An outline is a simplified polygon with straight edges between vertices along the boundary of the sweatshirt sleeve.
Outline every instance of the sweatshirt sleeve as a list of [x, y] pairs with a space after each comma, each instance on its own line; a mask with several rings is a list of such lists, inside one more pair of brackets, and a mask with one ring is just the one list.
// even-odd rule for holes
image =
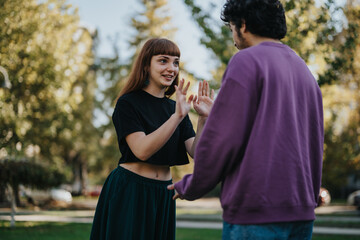
[[240, 164], [255, 117], [258, 103], [256, 76], [253, 70], [254, 66], [249, 66], [250, 61], [243, 61], [236, 59], [232, 59], [229, 64], [223, 78], [221, 89], [215, 101], [211, 112], [204, 127], [203, 133], [199, 140], [195, 153], [194, 160], [194, 170], [193, 174], [186, 175], [182, 180], [175, 184], [175, 188], [182, 198], [189, 200], [194, 200], [201, 197], [212, 189], [230, 172], [232, 168]]

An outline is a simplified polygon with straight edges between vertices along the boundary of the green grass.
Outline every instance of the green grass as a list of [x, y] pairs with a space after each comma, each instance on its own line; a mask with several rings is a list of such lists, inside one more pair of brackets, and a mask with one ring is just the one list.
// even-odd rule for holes
[[9, 228], [9, 222], [2, 221], [0, 224], [0, 240], [18, 240], [22, 239], [33, 240], [49, 240], [47, 239], [56, 240], [80, 240], [89, 239], [89, 235], [91, 230], [91, 224], [71, 223], [61, 223], [39, 222], [17, 222], [15, 228]]
[[[0, 221], [0, 240], [18, 240], [22, 239], [31, 240], [64, 240], [62, 239], [71, 240], [80, 240], [89, 239], [91, 228], [91, 224], [71, 223], [61, 223], [39, 222], [17, 222], [15, 228], [11, 229], [9, 226], [9, 222]], [[176, 230], [176, 240], [216, 240], [221, 239], [221, 230], [201, 229], [185, 229], [181, 228]]]
[[217, 240], [221, 239], [222, 233], [222, 231], [221, 230], [213, 229], [194, 229], [178, 228], [176, 231], [176, 240]]
[[[51, 240], [80, 240], [89, 239], [89, 235], [91, 230], [91, 224], [73, 223], [62, 223], [40, 222], [17, 222], [15, 228], [11, 229], [9, 226], [9, 222], [5, 221], [0, 221], [0, 239], [3, 240]], [[208, 229], [194, 229], [178, 228], [176, 234], [176, 240], [217, 240], [221, 239], [222, 230]], [[359, 239], [359, 236], [324, 235], [314, 235], [312, 240], [338, 240], [347, 239], [352, 240]]]

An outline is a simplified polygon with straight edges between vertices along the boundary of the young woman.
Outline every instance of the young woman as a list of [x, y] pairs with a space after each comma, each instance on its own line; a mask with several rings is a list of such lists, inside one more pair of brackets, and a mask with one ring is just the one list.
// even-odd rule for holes
[[[112, 171], [104, 184], [97, 206], [90, 239], [113, 240], [139, 239], [164, 240], [175, 239], [175, 210], [174, 191], [170, 191], [166, 188], [172, 181], [170, 166], [188, 164], [187, 152], [192, 157], [196, 143], [212, 106], [214, 91], [210, 96], [208, 82], [200, 83], [198, 96], [191, 95], [187, 100], [186, 97], [189, 83], [185, 84], [183, 79], [179, 81], [179, 70], [180, 52], [176, 44], [166, 39], [156, 38], [147, 41], [144, 45], [136, 60], [128, 81], [117, 101], [113, 115], [113, 122], [117, 133], [119, 148], [122, 154], [118, 167]], [[192, 103], [199, 115], [198, 126], [196, 137], [188, 115]], [[176, 92], [176, 102], [168, 98]]]

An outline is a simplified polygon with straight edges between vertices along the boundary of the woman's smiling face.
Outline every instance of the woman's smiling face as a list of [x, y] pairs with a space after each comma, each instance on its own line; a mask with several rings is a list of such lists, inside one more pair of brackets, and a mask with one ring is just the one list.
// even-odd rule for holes
[[149, 84], [153, 84], [157, 87], [163, 89], [161, 88], [166, 88], [171, 86], [171, 85], [175, 79], [179, 72], [179, 57], [175, 56], [165, 55], [154, 55], [151, 59], [149, 77]]

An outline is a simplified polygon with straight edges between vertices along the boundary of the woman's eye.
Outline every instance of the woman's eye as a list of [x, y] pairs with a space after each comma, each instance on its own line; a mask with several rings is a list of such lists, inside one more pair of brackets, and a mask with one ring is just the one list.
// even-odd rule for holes
[[176, 66], [179, 66], [179, 62], [174, 62], [175, 67]]
[[161, 59], [160, 62], [162, 63], [166, 63], [167, 62], [166, 59]]

